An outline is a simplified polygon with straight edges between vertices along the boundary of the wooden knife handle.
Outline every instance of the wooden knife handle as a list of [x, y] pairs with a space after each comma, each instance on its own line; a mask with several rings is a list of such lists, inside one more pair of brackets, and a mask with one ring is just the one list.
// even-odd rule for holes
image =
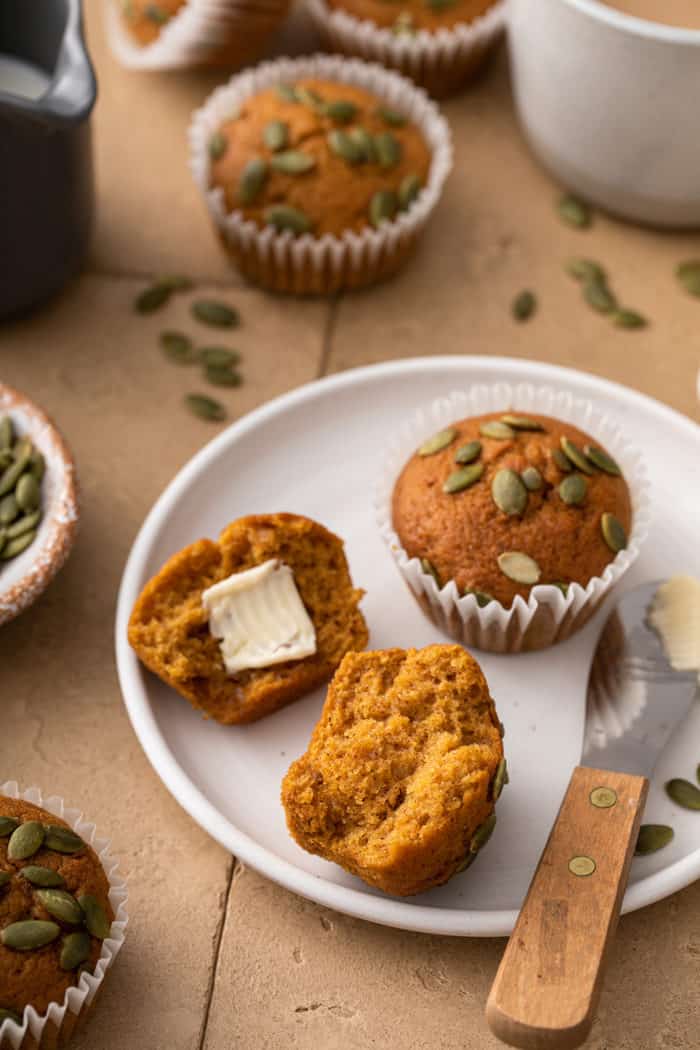
[[598, 1001], [605, 958], [616, 926], [648, 788], [646, 778], [581, 767], [575, 768], [564, 799], [502, 959], [486, 1007], [486, 1018], [493, 1032], [505, 1043], [528, 1050], [565, 1050], [581, 1045], [589, 1033]]

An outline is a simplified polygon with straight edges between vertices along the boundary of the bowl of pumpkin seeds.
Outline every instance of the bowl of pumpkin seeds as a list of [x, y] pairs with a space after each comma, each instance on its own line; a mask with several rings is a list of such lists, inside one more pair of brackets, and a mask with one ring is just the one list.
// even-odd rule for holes
[[27, 397], [10, 387], [0, 383], [0, 625], [12, 619], [34, 602], [65, 562], [75, 537], [79, 515], [76, 473], [73, 458], [63, 438], [46, 414]]

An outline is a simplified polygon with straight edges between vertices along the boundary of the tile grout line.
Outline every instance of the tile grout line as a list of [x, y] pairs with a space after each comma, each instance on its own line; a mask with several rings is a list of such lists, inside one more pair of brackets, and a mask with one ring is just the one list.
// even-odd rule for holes
[[336, 295], [329, 301], [327, 314], [323, 330], [322, 346], [317, 379], [326, 376], [331, 354], [333, 337], [337, 321], [342, 295]]
[[228, 876], [221, 913], [221, 919], [217, 929], [210, 975], [208, 984], [200, 1035], [196, 1050], [203, 1050], [207, 1033], [208, 1026], [223, 937], [227, 917], [228, 905], [238, 862], [236, 858], [232, 856], [228, 872]]

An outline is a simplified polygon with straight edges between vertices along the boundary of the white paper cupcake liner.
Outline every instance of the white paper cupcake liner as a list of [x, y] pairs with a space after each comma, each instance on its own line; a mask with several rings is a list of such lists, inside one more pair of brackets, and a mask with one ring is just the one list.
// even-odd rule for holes
[[435, 97], [444, 97], [456, 91], [472, 74], [476, 73], [503, 30], [507, 19], [508, 0], [502, 0], [471, 23], [460, 23], [449, 29], [443, 28], [431, 33], [422, 29], [412, 36], [399, 35], [368, 20], [360, 19], [346, 11], [330, 8], [324, 0], [306, 0], [308, 10], [317, 28], [332, 49], [348, 55], [355, 55], [397, 70], [424, 87]]
[[92, 1005], [106, 973], [123, 945], [128, 918], [126, 908], [127, 897], [126, 884], [118, 872], [118, 862], [109, 855], [109, 841], [97, 837], [95, 825], [84, 820], [79, 810], [66, 807], [63, 800], [56, 795], [43, 800], [40, 790], [34, 786], [20, 792], [17, 782], [9, 781], [0, 785], [0, 794], [15, 799], [21, 799], [43, 808], [67, 822], [74, 831], [95, 850], [109, 882], [109, 897], [115, 916], [109, 937], [104, 940], [94, 973], [83, 972], [77, 985], [67, 989], [62, 1002], [51, 1003], [47, 1011], [41, 1015], [31, 1006], [25, 1007], [21, 1026], [10, 1019], [0, 1023], [0, 1050], [49, 1050], [62, 1046]]
[[[328, 294], [346, 288], [355, 288], [370, 284], [397, 271], [437, 204], [452, 166], [453, 154], [449, 125], [423, 91], [402, 77], [373, 64], [326, 55], [317, 55], [306, 58], [272, 60], [233, 78], [227, 84], [217, 89], [194, 115], [190, 128], [191, 166], [194, 178], [206, 201], [210, 215], [225, 244], [244, 273], [253, 280], [273, 290], [305, 294]], [[209, 138], [223, 123], [234, 115], [246, 99], [280, 82], [290, 82], [307, 77], [348, 83], [367, 90], [407, 116], [420, 130], [432, 154], [427, 183], [410, 209], [376, 229], [368, 226], [359, 233], [348, 231], [341, 236], [326, 234], [320, 238], [308, 233], [295, 238], [290, 232], [279, 233], [271, 227], [261, 228], [253, 221], [245, 219], [239, 211], [227, 212], [222, 188], [210, 188]]]
[[224, 64], [234, 66], [257, 58], [265, 42], [289, 12], [290, 0], [191, 0], [161, 29], [157, 38], [148, 45], [140, 46], [129, 33], [122, 20], [118, 7], [118, 0], [103, 0], [108, 42], [115, 57], [127, 68], [144, 71], [159, 71]]
[[[576, 398], [566, 391], [523, 384], [515, 386], [501, 383], [490, 386], [478, 385], [434, 401], [404, 424], [387, 454], [375, 494], [375, 507], [379, 529], [408, 587], [428, 617], [446, 633], [466, 645], [495, 652], [517, 652], [543, 648], [567, 638], [584, 624], [636, 559], [650, 526], [651, 510], [646, 472], [641, 456], [626, 440], [613, 419], [597, 411], [589, 401]], [[419, 557], [409, 558], [392, 524], [392, 492], [403, 466], [423, 440], [457, 420], [510, 409], [525, 414], [540, 414], [567, 421], [595, 438], [618, 461], [630, 491], [632, 503], [632, 526], [626, 549], [619, 552], [600, 577], [593, 577], [585, 587], [572, 582], [565, 596], [556, 585], [534, 585], [527, 600], [518, 594], [508, 610], [494, 600], [480, 609], [473, 594], [460, 597], [454, 580], [439, 589], [433, 577], [422, 570]]]

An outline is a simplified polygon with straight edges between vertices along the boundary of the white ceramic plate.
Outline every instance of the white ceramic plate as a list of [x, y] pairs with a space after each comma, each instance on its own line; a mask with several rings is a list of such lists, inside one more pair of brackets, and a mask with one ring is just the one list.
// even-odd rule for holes
[[[127, 616], [143, 584], [173, 552], [202, 536], [216, 537], [223, 524], [252, 512], [292, 511], [318, 519], [344, 538], [354, 581], [368, 591], [362, 606], [370, 628], [370, 647], [419, 646], [445, 640], [425, 618], [404, 586], [374, 524], [372, 493], [386, 438], [417, 406], [474, 382], [547, 383], [585, 397], [616, 418], [647, 459], [655, 517], [644, 551], [621, 585], [624, 589], [646, 580], [679, 572], [700, 574], [700, 509], [694, 483], [700, 456], [700, 428], [668, 408], [631, 390], [575, 371], [513, 359], [465, 356], [408, 360], [355, 370], [307, 385], [264, 406], [231, 426], [193, 458], [158, 499], [134, 544], [122, 581], [116, 623], [119, 676], [128, 711], [144, 750], [171, 793], [199, 824], [245, 863], [294, 892], [345, 913], [404, 929], [454, 935], [505, 935], [510, 932], [582, 744], [586, 681], [602, 614], [570, 641], [541, 653], [502, 656], [477, 653], [506, 727], [505, 747], [512, 781], [499, 802], [497, 831], [476, 864], [441, 888], [410, 899], [392, 898], [375, 891], [337, 867], [305, 853], [288, 836], [279, 797], [280, 782], [290, 762], [304, 750], [323, 703], [323, 689], [251, 726], [226, 728], [202, 719], [184, 700], [142, 668], [126, 642]], [[700, 814], [681, 810], [665, 798], [661, 785], [671, 775], [692, 778], [700, 755], [700, 703], [690, 716], [692, 725], [673, 739], [662, 759], [647, 806], [646, 820], [672, 824], [677, 834], [669, 847], [650, 857], [635, 859], [623, 907], [631, 911], [661, 898], [700, 877]]]

